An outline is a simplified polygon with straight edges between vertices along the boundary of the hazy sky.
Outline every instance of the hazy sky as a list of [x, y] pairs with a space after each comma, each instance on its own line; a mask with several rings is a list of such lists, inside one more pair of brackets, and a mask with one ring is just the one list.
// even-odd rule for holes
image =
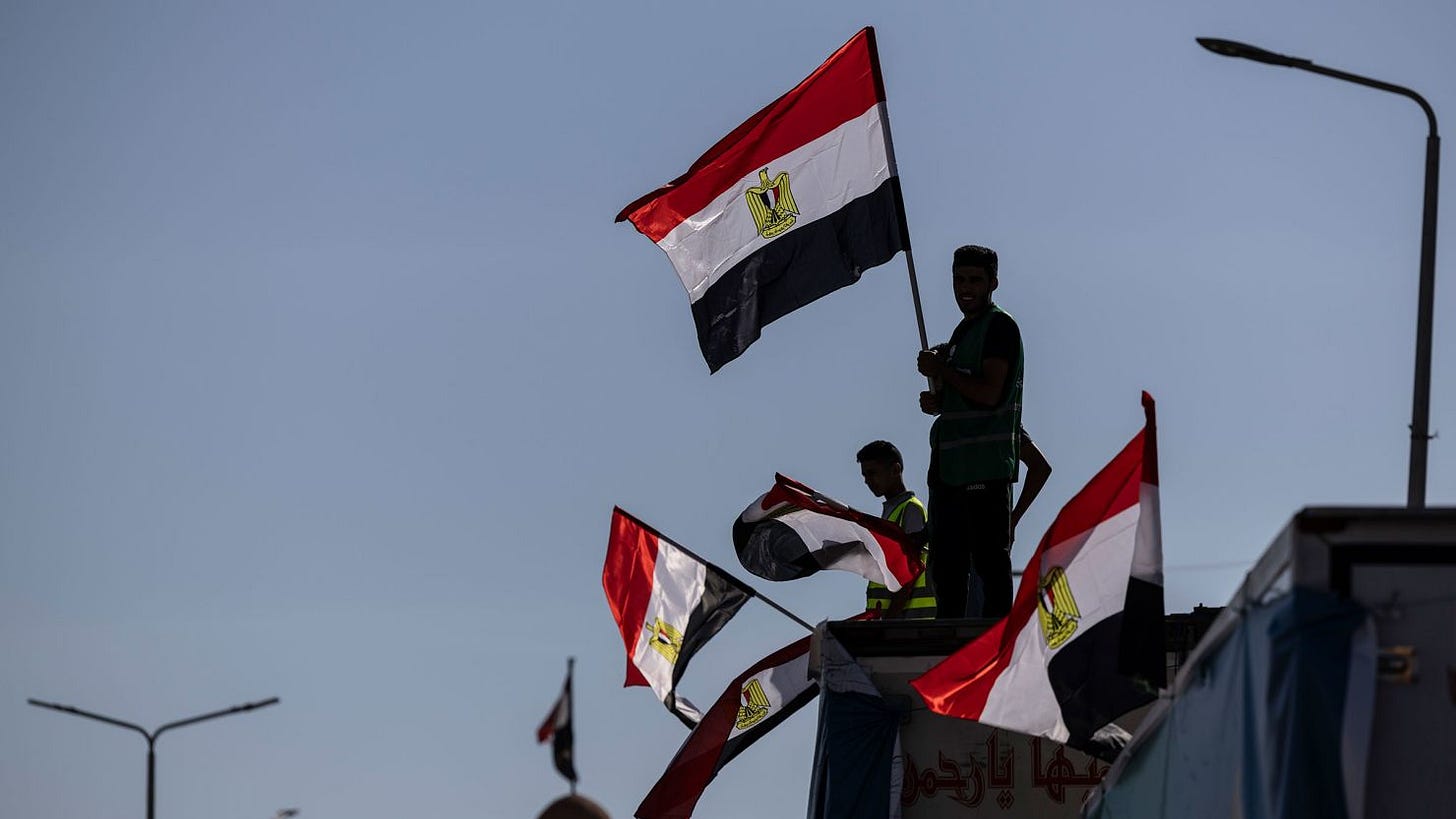
[[[1448, 2], [1006, 3], [633, 3], [7, 2], [0, 9], [0, 815], [30, 819], [133, 819], [144, 810], [145, 743], [121, 730], [25, 705], [35, 696], [150, 725], [272, 695], [280, 706], [176, 731], [158, 745], [158, 817], [262, 819], [296, 805], [304, 818], [529, 817], [566, 789], [532, 732], [555, 698], [568, 654], [577, 656], [577, 749], [582, 791], [627, 818], [685, 735], [647, 689], [620, 689], [625, 658], [599, 586], [610, 509], [618, 503], [695, 550], [733, 567], [729, 523], [781, 471], [867, 510], [879, 506], [859, 482], [853, 452], [874, 437], [900, 444], [912, 488], [923, 488], [928, 419], [917, 411], [916, 338], [903, 256], [774, 326], [742, 357], [711, 378], [698, 351], [686, 296], [664, 255], [612, 215], [624, 204], [674, 176], [729, 129], [794, 84], [864, 24], [876, 26], [930, 335], [943, 340], [956, 320], [947, 265], [954, 246], [977, 241], [1001, 251], [1000, 302], [1019, 318], [1026, 341], [1026, 422], [1056, 471], [1018, 536], [1019, 567], [1060, 505], [1140, 428], [1139, 389], [1158, 397], [1169, 609], [1221, 603], [1284, 522], [1304, 504], [1403, 504], [1405, 497], [1425, 119], [1410, 101], [1308, 74], [1209, 55], [1192, 38], [1227, 36], [1417, 88], [1456, 124], [1456, 9]], [[730, 765], [699, 806], [702, 819], [797, 816], [805, 809], [814, 713], [806, 710]], [[708, 702], [741, 670], [802, 631], [755, 601], [694, 662], [682, 690]], [[1455, 283], [1438, 285], [1429, 502], [1456, 500]], [[760, 588], [809, 620], [846, 616], [862, 604], [862, 581], [828, 574]], [[1448, 215], [1437, 261], [1444, 277], [1456, 248]]]

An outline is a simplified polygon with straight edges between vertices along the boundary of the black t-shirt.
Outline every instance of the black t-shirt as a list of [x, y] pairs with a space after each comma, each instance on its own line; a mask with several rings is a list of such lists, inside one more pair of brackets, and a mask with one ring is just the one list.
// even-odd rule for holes
[[1021, 350], [1021, 342], [1019, 328], [1014, 320], [1006, 313], [997, 313], [992, 316], [985, 339], [983, 349], [983, 360], [987, 358], [998, 358], [1009, 362], [1014, 366], [1020, 356]]
[[[1021, 353], [1021, 342], [1019, 328], [1014, 319], [1005, 313], [996, 311], [990, 318], [982, 349], [982, 360], [993, 358], [1005, 360], [1011, 364], [1013, 371]], [[963, 319], [951, 336], [950, 345], [955, 345], [974, 319]], [[1012, 386], [1009, 378], [997, 404], [1004, 402]]]

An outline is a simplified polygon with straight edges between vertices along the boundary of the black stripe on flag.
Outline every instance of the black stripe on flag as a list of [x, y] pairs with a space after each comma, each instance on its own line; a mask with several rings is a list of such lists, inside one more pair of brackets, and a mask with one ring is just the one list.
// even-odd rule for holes
[[672, 669], [672, 690], [665, 704], [691, 730], [698, 722], [683, 713], [676, 707], [676, 687], [692, 656], [710, 639], [717, 634], [752, 596], [735, 580], [709, 565], [705, 573], [703, 594], [690, 615], [683, 633], [683, 641]]
[[743, 353], [760, 336], [762, 327], [821, 297], [857, 281], [866, 269], [885, 263], [908, 245], [898, 177], [891, 177], [871, 194], [853, 200], [835, 213], [796, 228], [740, 262], [712, 284], [692, 306], [702, 352], [714, 372]]
[[1142, 680], [1154, 689], [1166, 687], [1166, 642], [1164, 632], [1164, 589], [1162, 585], [1135, 577], [1130, 577], [1126, 595], [1120, 644], [1119, 671], [1125, 676]]
[[1061, 648], [1047, 664], [1047, 676], [1069, 734], [1066, 745], [1106, 760], [1114, 758], [1121, 746], [1104, 743], [1099, 733], [1115, 719], [1155, 699], [1158, 691], [1144, 681], [1131, 679], [1121, 674], [1118, 645], [1126, 616], [1125, 612], [1118, 612], [1096, 623]]
[[[822, 569], [820, 562], [796, 531], [786, 524], [772, 519], [748, 523], [740, 517], [733, 524], [732, 538], [741, 563], [751, 572], [768, 580], [781, 581], [801, 579], [816, 573]], [[836, 558], [850, 546], [839, 549], [829, 545]]]

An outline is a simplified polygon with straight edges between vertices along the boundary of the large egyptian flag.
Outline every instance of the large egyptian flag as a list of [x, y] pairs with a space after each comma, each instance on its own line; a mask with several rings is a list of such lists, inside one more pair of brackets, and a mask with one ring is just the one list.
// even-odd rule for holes
[[806, 636], [762, 659], [730, 683], [680, 748], [665, 771], [635, 812], [637, 819], [684, 819], [691, 816], [697, 801], [719, 770], [738, 754], [812, 700], [818, 693], [819, 687], [809, 676], [810, 637]]
[[778, 474], [773, 488], [749, 505], [733, 524], [733, 541], [742, 566], [759, 577], [777, 581], [798, 579], [825, 569], [849, 571], [896, 591], [913, 582], [923, 568], [918, 560], [919, 548], [907, 542], [904, 532], [896, 525], [837, 503], [798, 482]]
[[704, 562], [619, 508], [613, 512], [607, 557], [603, 569], [603, 588], [627, 649], [627, 671], [624, 686], [650, 686], [671, 712], [691, 728], [701, 719], [701, 712], [690, 702], [676, 693], [677, 684], [693, 655], [733, 617], [753, 593], [729, 575]]
[[628, 220], [667, 254], [688, 292], [702, 351], [712, 372], [735, 358], [760, 336], [761, 327], [835, 290], [855, 282], [865, 269], [884, 263], [909, 244], [889, 138], [885, 100], [872, 27], [857, 34], [800, 84], [747, 120], [700, 157], [683, 176], [623, 208], [616, 221]]
[[1146, 427], [1062, 509], [1027, 565], [1009, 616], [911, 683], [934, 712], [1048, 738], [1107, 758], [1115, 751], [1120, 730], [1110, 723], [1117, 717], [1153, 699], [1164, 678], [1162, 565], [1155, 420], [1153, 398], [1143, 393]]

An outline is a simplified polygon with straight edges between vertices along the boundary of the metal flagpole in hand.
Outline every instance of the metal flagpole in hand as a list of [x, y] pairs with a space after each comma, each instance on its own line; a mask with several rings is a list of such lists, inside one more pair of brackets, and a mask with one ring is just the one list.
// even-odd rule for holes
[[880, 115], [890, 176], [895, 189], [896, 199], [899, 206], [900, 226], [906, 259], [913, 304], [915, 311], [921, 349], [928, 349], [929, 345], [924, 320], [913, 256], [892, 138], [885, 92], [879, 62], [877, 44], [873, 27], [868, 27], [868, 47], [870, 52], [877, 95], [880, 101]]

